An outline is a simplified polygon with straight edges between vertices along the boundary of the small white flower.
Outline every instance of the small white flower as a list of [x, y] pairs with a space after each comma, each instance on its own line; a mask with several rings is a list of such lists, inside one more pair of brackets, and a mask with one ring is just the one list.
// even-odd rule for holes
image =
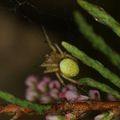
[[84, 95], [79, 95], [76, 101], [85, 101], [89, 100], [89, 97]]
[[94, 119], [95, 120], [101, 120], [104, 116], [104, 114], [99, 114], [101, 115], [97, 115]]
[[60, 120], [59, 116], [47, 115], [46, 118], [46, 120]]

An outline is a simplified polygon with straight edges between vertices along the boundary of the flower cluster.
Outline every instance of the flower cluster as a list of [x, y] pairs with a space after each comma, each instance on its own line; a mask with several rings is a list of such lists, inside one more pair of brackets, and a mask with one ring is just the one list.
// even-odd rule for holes
[[38, 79], [40, 78], [33, 75], [32, 75], [30, 76], [26, 79], [25, 85], [26, 83], [27, 87], [26, 94], [26, 99], [30, 101], [37, 101], [41, 103], [49, 103], [54, 102], [58, 100], [65, 100], [73, 102], [71, 101], [78, 101], [87, 100], [90, 98], [87, 96], [83, 95], [79, 93], [77, 88], [74, 85], [70, 84], [67, 85], [63, 87], [61, 85], [58, 81], [59, 80], [52, 80], [48, 77], [44, 77], [40, 80]]
[[[61, 86], [60, 82], [58, 80], [54, 80], [49, 77], [46, 76], [41, 79], [40, 78], [40, 77], [33, 75], [31, 75], [27, 77], [25, 83], [27, 87], [25, 97], [26, 95], [26, 99], [30, 101], [35, 101], [43, 104], [50, 103], [54, 103], [58, 101], [62, 101], [65, 100], [71, 102], [85, 101], [90, 100], [101, 100], [101, 97], [99, 91], [95, 90], [89, 90], [88, 92], [88, 96], [84, 95], [81, 94], [76, 87], [72, 84], [68, 84], [65, 86]], [[46, 118], [46, 120], [59, 120], [64, 119], [60, 116], [55, 116], [47, 115]], [[64, 120], [74, 120], [74, 115], [70, 113], [69, 113], [65, 115]], [[116, 100], [113, 96], [109, 95], [107, 95], [107, 97], [110, 101], [114, 101]], [[103, 114], [96, 117], [95, 116], [95, 120], [101, 120]]]

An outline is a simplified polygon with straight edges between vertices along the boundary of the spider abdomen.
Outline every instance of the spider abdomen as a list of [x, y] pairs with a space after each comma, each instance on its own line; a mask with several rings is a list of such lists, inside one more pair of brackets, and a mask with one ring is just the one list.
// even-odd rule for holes
[[60, 66], [60, 70], [62, 73], [63, 74], [68, 77], [74, 77], [78, 75], [79, 71], [79, 67], [77, 63], [78, 62], [76, 62], [70, 58], [66, 58], [62, 60], [61, 59]]

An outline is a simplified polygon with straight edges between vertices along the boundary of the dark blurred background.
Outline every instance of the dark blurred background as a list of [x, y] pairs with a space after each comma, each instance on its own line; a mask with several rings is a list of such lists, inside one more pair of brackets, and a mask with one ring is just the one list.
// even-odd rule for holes
[[[85, 51], [90, 56], [101, 61], [107, 67], [119, 75], [120, 75], [119, 71], [113, 66], [111, 64], [104, 55], [93, 49], [91, 45], [77, 30], [77, 28], [73, 20], [72, 15], [73, 11], [77, 9], [81, 11], [88, 21], [88, 22], [94, 26], [96, 33], [103, 36], [108, 44], [114, 49], [120, 53], [120, 40], [110, 29], [105, 26], [98, 23], [89, 15], [83, 10], [77, 6], [76, 1], [72, 0], [56, 1], [58, 0], [0, 0], [0, 89], [3, 90], [8, 91], [19, 97], [24, 98], [24, 94], [25, 90], [24, 81], [27, 75], [35, 73], [36, 74], [42, 75], [42, 70], [38, 66], [44, 59], [44, 55], [50, 51], [50, 49], [47, 44], [44, 37], [43, 33], [41, 30], [41, 23], [45, 26], [51, 40], [59, 44], [60, 44], [60, 41], [68, 41], [77, 46], [81, 49]], [[88, 0], [91, 2], [101, 6], [107, 11], [118, 21], [120, 21], [120, 17], [119, 13], [120, 9], [120, 0]], [[84, 65], [80, 62], [81, 68], [81, 77], [87, 76], [91, 76], [96, 79], [106, 82], [98, 73]]]

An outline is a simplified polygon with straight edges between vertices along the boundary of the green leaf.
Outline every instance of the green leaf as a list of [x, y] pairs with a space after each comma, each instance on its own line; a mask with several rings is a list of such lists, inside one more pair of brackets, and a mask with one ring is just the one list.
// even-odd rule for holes
[[109, 27], [110, 28], [120, 37], [120, 24], [110, 15], [102, 8], [98, 6], [88, 2], [84, 0], [77, 0], [77, 3], [85, 10], [95, 18], [95, 20]]
[[119, 76], [118, 76], [111, 71], [107, 68], [100, 62], [99, 61], [94, 59], [90, 57], [82, 51], [77, 48], [74, 46], [66, 42], [62, 42], [62, 46], [70, 53], [75, 57], [88, 66], [94, 69], [100, 73], [103, 77], [107, 79], [119, 88], [120, 88], [120, 80]]
[[92, 87], [102, 91], [111, 95], [115, 97], [116, 98], [120, 99], [120, 93], [117, 91], [113, 89], [107, 85], [106, 85], [103, 83], [97, 81], [91, 78], [81, 78], [79, 81], [80, 84]]
[[28, 101], [17, 98], [11, 94], [6, 92], [0, 91], [0, 98], [10, 103], [23, 107], [33, 109], [31, 110], [38, 112], [36, 113], [42, 114], [43, 113], [51, 107], [50, 105], [39, 105]]
[[110, 59], [111, 63], [116, 66], [120, 69], [120, 55], [116, 52], [108, 45], [107, 45], [102, 37], [96, 34], [95, 33], [92, 26], [87, 23], [87, 22], [80, 12], [76, 11], [75, 13], [74, 11], [74, 18], [77, 25], [79, 29], [79, 30], [92, 45], [94, 48], [98, 50], [105, 55], [108, 59], [109, 61]]
[[104, 115], [101, 120], [112, 120], [114, 115], [112, 112], [107, 112], [109, 113], [104, 113]]

